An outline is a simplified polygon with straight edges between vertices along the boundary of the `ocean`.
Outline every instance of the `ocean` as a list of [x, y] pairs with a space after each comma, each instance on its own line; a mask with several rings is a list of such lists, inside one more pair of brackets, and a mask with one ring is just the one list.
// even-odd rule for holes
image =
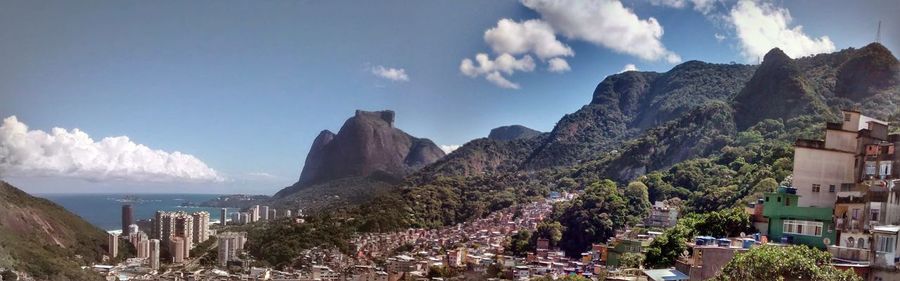
[[[137, 195], [131, 194], [38, 194], [37, 196], [50, 200], [62, 206], [71, 212], [76, 214], [99, 228], [109, 231], [121, 231], [121, 206], [127, 202], [131, 204], [133, 208], [134, 221], [153, 218], [157, 210], [170, 211], [180, 211], [191, 212], [206, 211], [210, 213], [210, 222], [219, 222], [221, 208], [199, 207], [190, 206], [182, 208], [182, 204], [190, 202], [196, 204], [222, 196], [217, 194], [141, 194]], [[237, 209], [228, 209], [229, 214]]]

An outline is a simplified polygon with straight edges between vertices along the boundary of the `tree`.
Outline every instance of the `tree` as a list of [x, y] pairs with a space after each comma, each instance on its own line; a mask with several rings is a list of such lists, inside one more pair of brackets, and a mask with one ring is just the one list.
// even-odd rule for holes
[[641, 264], [644, 262], [645, 258], [644, 254], [636, 253], [625, 253], [620, 259], [620, 266], [623, 268], [640, 268]]
[[521, 230], [512, 235], [508, 243], [509, 243], [507, 247], [505, 247], [510, 254], [514, 256], [522, 256], [526, 255], [529, 251], [533, 250], [531, 242], [532, 238], [532, 232], [525, 230]]
[[734, 237], [742, 232], [747, 233], [753, 232], [753, 228], [750, 222], [749, 215], [742, 208], [732, 208], [703, 214], [691, 214], [684, 217], [673, 227], [665, 231], [650, 243], [646, 256], [645, 265], [654, 268], [659, 268], [672, 266], [681, 254], [687, 250], [686, 241], [698, 235], [704, 235], [718, 237]]
[[628, 216], [627, 205], [626, 201], [617, 190], [615, 183], [609, 180], [603, 180], [594, 183], [585, 189], [584, 194], [573, 201], [571, 205], [560, 214], [559, 221], [564, 228], [560, 245], [568, 256], [576, 257], [589, 248], [592, 243], [601, 243], [606, 241], [615, 234], [615, 230], [623, 228], [626, 224]]
[[648, 188], [644, 183], [637, 181], [628, 184], [625, 190], [624, 195], [628, 202], [629, 218], [629, 223], [633, 225], [639, 223], [650, 214], [650, 207], [651, 207], [649, 199]]
[[562, 239], [562, 231], [563, 227], [560, 223], [555, 221], [551, 222], [544, 221], [539, 224], [535, 232], [531, 238], [532, 242], [529, 248], [532, 249], [536, 249], [536, 243], [537, 239], [542, 238], [548, 239], [551, 248], [558, 246], [559, 241]]
[[805, 246], [772, 246], [764, 245], [736, 255], [722, 270], [721, 274], [714, 279], [719, 281], [732, 280], [812, 280], [835, 281], [863, 281], [860, 277], [854, 274], [852, 270], [843, 271], [834, 267], [831, 262], [832, 258], [829, 253]]
[[674, 265], [680, 255], [687, 250], [686, 240], [691, 238], [693, 230], [681, 224], [679, 224], [674, 227], [667, 230], [661, 235], [657, 237], [649, 244], [645, 259], [645, 266], [652, 268], [665, 268]]

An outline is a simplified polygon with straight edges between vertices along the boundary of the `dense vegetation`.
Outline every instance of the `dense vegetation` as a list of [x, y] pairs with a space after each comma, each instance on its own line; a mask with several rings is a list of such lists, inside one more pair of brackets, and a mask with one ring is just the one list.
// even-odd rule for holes
[[737, 236], [741, 233], [753, 233], [753, 228], [748, 214], [741, 208], [732, 208], [723, 210], [701, 214], [689, 214], [679, 220], [676, 226], [668, 229], [652, 241], [647, 250], [645, 262], [647, 267], [656, 268], [664, 268], [673, 266], [680, 255], [688, 249], [686, 242], [696, 236], [731, 237]]
[[854, 281], [862, 279], [850, 270], [838, 270], [832, 264], [832, 257], [829, 253], [805, 246], [761, 246], [742, 253], [738, 253], [722, 270], [721, 274], [714, 279], [719, 281], [732, 280], [736, 281], [749, 280], [811, 280], [834, 281]]
[[255, 225], [248, 234], [248, 240], [245, 247], [249, 254], [257, 258], [265, 265], [269, 265], [279, 268], [292, 266], [298, 269], [300, 265], [297, 259], [304, 250], [316, 247], [334, 247], [343, 252], [349, 254], [351, 250], [348, 243], [356, 227], [352, 221], [345, 218], [325, 215], [307, 217], [307, 223], [295, 223], [288, 219], [284, 219], [270, 223]]
[[[103, 280], [99, 275], [89, 270], [83, 270], [79, 267], [101, 261], [101, 257], [105, 254], [106, 233], [49, 200], [33, 197], [5, 182], [0, 181], [0, 232], [0, 268], [9, 268], [26, 273], [39, 280]], [[54, 231], [48, 232], [42, 227], [48, 227]]]

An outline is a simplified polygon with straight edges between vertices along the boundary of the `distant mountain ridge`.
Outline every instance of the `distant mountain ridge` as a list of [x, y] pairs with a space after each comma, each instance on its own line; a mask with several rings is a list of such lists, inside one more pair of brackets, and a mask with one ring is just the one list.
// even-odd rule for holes
[[[690, 60], [662, 73], [634, 71], [607, 76], [595, 89], [589, 103], [573, 113], [563, 116], [550, 132], [543, 133], [517, 127], [495, 129], [489, 137], [472, 140], [445, 157], [430, 157], [420, 169], [405, 169], [406, 173], [382, 174], [378, 181], [362, 178], [347, 184], [377, 186], [380, 193], [398, 187], [409, 190], [448, 178], [496, 177], [511, 178], [522, 176], [532, 177], [531, 181], [548, 171], [571, 170], [626, 182], [651, 171], [665, 169], [680, 162], [714, 153], [733, 142], [738, 133], [768, 119], [786, 122], [799, 118], [835, 119], [840, 108], [853, 108], [863, 110], [869, 115], [886, 120], [900, 115], [900, 74], [897, 59], [882, 45], [874, 43], [859, 49], [849, 48], [838, 52], [793, 59], [777, 48], [770, 51], [760, 65], [716, 64]], [[327, 146], [336, 136], [323, 131], [310, 153], [320, 150], [315, 146]], [[307, 169], [316, 170], [320, 162], [307, 160]], [[403, 183], [392, 175], [408, 174]], [[869, 77], [879, 77], [873, 81], [858, 82]], [[397, 179], [397, 182], [382, 180], [386, 178]]]
[[[418, 174], [433, 172], [443, 175], [470, 175], [533, 171], [577, 165], [592, 161], [607, 161], [607, 176], [622, 181], [627, 181], [646, 172], [667, 167], [675, 163], [712, 152], [727, 144], [727, 139], [765, 119], [789, 119], [801, 116], [818, 116], [825, 119], [834, 118], [841, 108], [863, 108], [869, 114], [886, 120], [893, 114], [898, 114], [900, 75], [897, 59], [882, 45], [874, 43], [859, 49], [848, 49], [833, 53], [793, 59], [776, 48], [770, 51], [760, 65], [716, 64], [694, 61], [685, 62], [664, 73], [632, 71], [609, 76], [596, 87], [590, 103], [573, 113], [565, 115], [549, 133], [533, 140], [502, 145], [479, 139], [466, 144], [443, 160], [423, 170]], [[861, 77], [880, 77], [876, 81], [860, 82]], [[625, 158], [637, 161], [625, 165]], [[679, 146], [670, 147], [677, 140]], [[659, 149], [664, 142], [666, 150]], [[514, 156], [501, 151], [514, 152]], [[417, 178], [430, 178], [426, 174]]]
[[526, 139], [538, 136], [542, 133], [540, 132], [521, 125], [512, 125], [508, 126], [502, 126], [491, 130], [488, 136], [489, 139], [497, 140], [502, 141], [506, 141], [522, 139]]

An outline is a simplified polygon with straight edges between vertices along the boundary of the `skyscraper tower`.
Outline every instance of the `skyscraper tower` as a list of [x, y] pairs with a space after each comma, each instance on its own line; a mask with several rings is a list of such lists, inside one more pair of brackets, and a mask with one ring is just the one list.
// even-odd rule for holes
[[269, 213], [269, 206], [262, 206], [262, 208], [259, 212], [260, 217], [261, 216], [259, 220], [264, 220], [262, 221], [269, 220], [270, 211]]
[[193, 221], [193, 217], [184, 212], [176, 212], [171, 215], [173, 222], [173, 230], [171, 233], [171, 237], [177, 237], [182, 238], [181, 241], [182, 241], [181, 245], [183, 253], [183, 257], [185, 258], [189, 257], [189, 252], [193, 245], [193, 236], [194, 232], [193, 229], [194, 225]]
[[209, 238], [209, 213], [205, 211], [196, 212], [191, 215], [193, 219], [193, 243], [199, 244], [205, 241]]
[[122, 235], [127, 237], [130, 233], [129, 228], [129, 226], [133, 224], [133, 209], [131, 204], [123, 204], [122, 207], [121, 219], [122, 221]]
[[177, 264], [178, 263], [183, 263], [186, 257], [185, 246], [185, 239], [181, 237], [174, 236], [170, 238], [169, 245], [169, 251], [172, 257], [172, 262]]
[[119, 236], [116, 234], [112, 233], [108, 233], [108, 253], [110, 256], [110, 258], [115, 258], [118, 254], [118, 240]]
[[220, 215], [220, 226], [226, 226], [227, 224], [227, 208], [221, 208]]
[[160, 253], [160, 240], [156, 239], [150, 239], [149, 242], [149, 259], [150, 259], [149, 263], [151, 268], [155, 271], [159, 271]]

